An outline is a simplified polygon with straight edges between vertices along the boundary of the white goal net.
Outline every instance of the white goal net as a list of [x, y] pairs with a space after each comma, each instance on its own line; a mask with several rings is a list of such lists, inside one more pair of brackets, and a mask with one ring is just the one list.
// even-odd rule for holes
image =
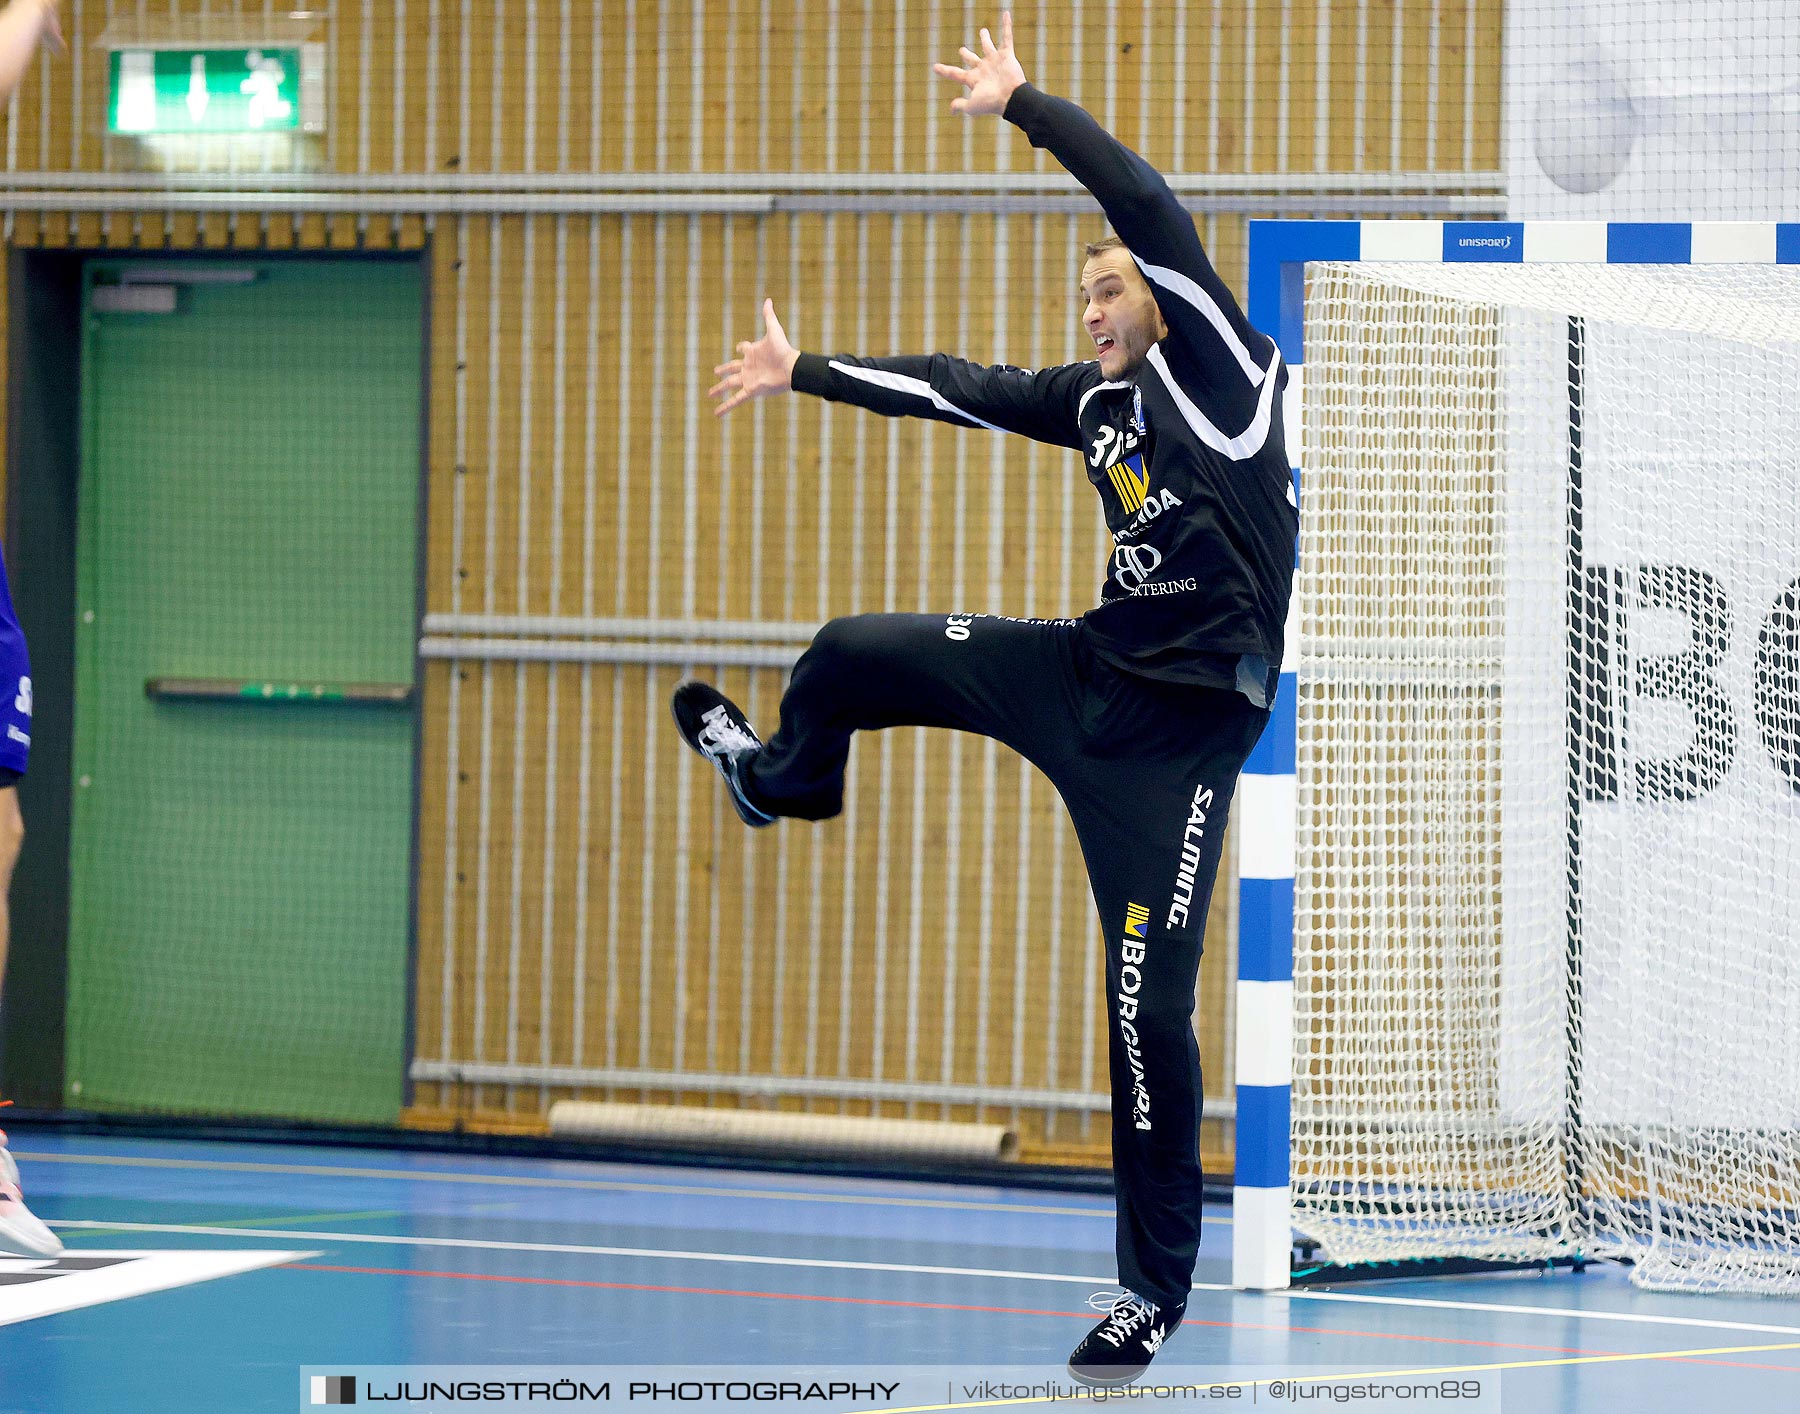
[[1580, 1254], [1630, 1257], [1640, 1285], [1800, 1293], [1800, 270], [1776, 266], [1312, 265], [1308, 274], [1301, 551], [1293, 1147], [1294, 1224], [1338, 1264], [1452, 1255], [1507, 1260]]

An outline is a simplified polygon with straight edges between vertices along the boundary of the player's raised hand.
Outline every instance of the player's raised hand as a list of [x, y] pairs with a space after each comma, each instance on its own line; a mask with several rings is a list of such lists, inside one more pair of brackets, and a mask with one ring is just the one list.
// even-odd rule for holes
[[759, 340], [737, 343], [735, 359], [714, 367], [721, 380], [708, 390], [708, 396], [717, 399], [714, 410], [716, 416], [723, 416], [749, 400], [791, 390], [792, 371], [799, 355], [789, 340], [776, 314], [772, 300], [766, 298], [761, 306], [765, 332]]
[[964, 67], [935, 62], [933, 69], [938, 76], [962, 84], [968, 92], [952, 100], [951, 111], [965, 116], [1002, 115], [1014, 90], [1027, 81], [1014, 52], [1010, 11], [1002, 11], [1000, 41], [996, 46], [987, 28], [978, 31], [982, 52], [979, 56], [964, 46], [959, 51]]
[[54, 49], [63, 49], [63, 28], [56, 17], [56, 0], [11, 0], [11, 4], [0, 10], [0, 104], [11, 98], [42, 41]]
[[11, 0], [0, 12], [0, 102], [8, 99], [20, 81], [40, 41], [59, 51], [66, 48], [61, 31], [56, 0]]

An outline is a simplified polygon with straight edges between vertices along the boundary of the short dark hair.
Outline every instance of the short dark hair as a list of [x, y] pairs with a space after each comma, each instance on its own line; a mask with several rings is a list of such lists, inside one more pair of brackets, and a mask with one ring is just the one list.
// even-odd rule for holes
[[1098, 240], [1087, 243], [1085, 247], [1085, 258], [1090, 259], [1110, 250], [1121, 250], [1126, 249], [1124, 242], [1115, 235], [1109, 235]]

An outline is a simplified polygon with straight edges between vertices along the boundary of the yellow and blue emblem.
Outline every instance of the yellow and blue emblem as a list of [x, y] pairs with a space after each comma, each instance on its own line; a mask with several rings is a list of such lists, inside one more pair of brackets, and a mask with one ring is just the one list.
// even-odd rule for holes
[[1149, 480], [1142, 452], [1121, 459], [1107, 469], [1107, 474], [1127, 513], [1134, 514], [1143, 509], [1148, 496]]

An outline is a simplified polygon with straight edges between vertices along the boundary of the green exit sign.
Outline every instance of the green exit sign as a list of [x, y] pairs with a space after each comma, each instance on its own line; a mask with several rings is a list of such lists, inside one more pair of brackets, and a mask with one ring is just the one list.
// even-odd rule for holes
[[118, 48], [111, 53], [109, 131], [127, 135], [173, 135], [215, 133], [271, 133], [322, 130], [322, 78], [310, 45], [180, 49], [175, 47]]

